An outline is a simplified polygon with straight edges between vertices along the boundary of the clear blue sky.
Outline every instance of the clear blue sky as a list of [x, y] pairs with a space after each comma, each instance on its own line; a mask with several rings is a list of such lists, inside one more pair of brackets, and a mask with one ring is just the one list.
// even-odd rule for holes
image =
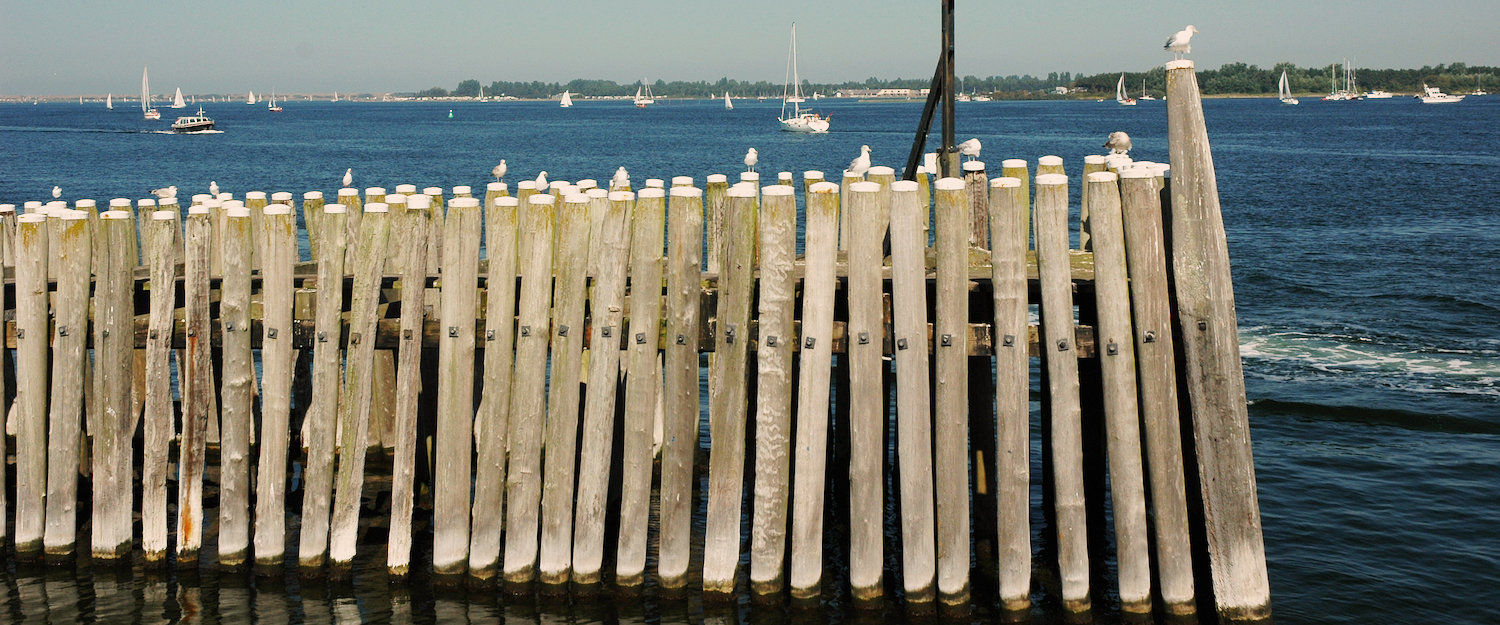
[[[142, 65], [150, 66], [154, 92], [204, 93], [256, 91], [307, 92], [390, 92], [454, 86], [462, 79], [564, 81], [570, 78], [708, 80], [724, 77], [781, 82], [784, 72], [789, 25], [798, 21], [801, 77], [816, 82], [930, 76], [937, 57], [940, 3], [934, 1], [720, 0], [584, 0], [526, 3], [501, 0], [223, 0], [124, 2], [113, 0], [0, 0], [0, 96], [135, 93]], [[1266, 67], [1282, 60], [1317, 67], [1347, 57], [1362, 67], [1410, 67], [1451, 62], [1500, 66], [1500, 0], [1344, 1], [1330, 0], [1152, 1], [957, 0], [957, 73], [979, 76], [1058, 72], [1142, 71], [1171, 58], [1160, 49], [1167, 36], [1190, 22], [1199, 28], [1192, 57], [1202, 69], [1240, 60]]]

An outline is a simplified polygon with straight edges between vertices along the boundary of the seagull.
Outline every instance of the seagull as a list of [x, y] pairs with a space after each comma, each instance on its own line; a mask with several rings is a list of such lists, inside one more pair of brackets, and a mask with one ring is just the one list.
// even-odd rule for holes
[[981, 148], [981, 142], [975, 137], [961, 143], [957, 147], [958, 151], [963, 155], [976, 159], [980, 156]]
[[1107, 141], [1102, 147], [1109, 148], [1111, 154], [1127, 154], [1132, 148], [1131, 140], [1128, 134], [1122, 131], [1115, 131], [1110, 134]]
[[755, 167], [758, 162], [758, 152], [754, 147], [748, 149], [744, 159], [744, 163], [747, 167], [747, 171], [755, 172]]
[[175, 198], [177, 193], [177, 189], [174, 185], [167, 187], [150, 190], [151, 194], [160, 199]]
[[1173, 52], [1177, 60], [1183, 59], [1185, 54], [1190, 53], [1190, 41], [1193, 35], [1199, 31], [1192, 25], [1188, 25], [1186, 28], [1173, 34], [1164, 45], [1164, 49]]
[[500, 163], [493, 168], [491, 173], [497, 182], [503, 180], [507, 170], [506, 159], [501, 159]]
[[630, 185], [627, 171], [622, 165], [616, 171], [610, 182], [610, 186], [615, 189], [620, 189]]
[[60, 186], [55, 185], [52, 191], [52, 197], [55, 199], [60, 198], [62, 192]]
[[856, 175], [863, 175], [869, 169], [871, 164], [869, 156], [870, 154], [870, 147], [862, 144], [860, 156], [853, 160], [848, 167], [848, 171]]
[[546, 178], [547, 171], [543, 170], [539, 174], [535, 181], [536, 188], [538, 193], [547, 193], [549, 187]]
[[350, 187], [352, 184], [352, 168], [346, 170], [346, 172], [343, 177], [342, 182], [344, 187]]
[[210, 194], [216, 198], [220, 195], [220, 190], [216, 182], [211, 180], [209, 187]]

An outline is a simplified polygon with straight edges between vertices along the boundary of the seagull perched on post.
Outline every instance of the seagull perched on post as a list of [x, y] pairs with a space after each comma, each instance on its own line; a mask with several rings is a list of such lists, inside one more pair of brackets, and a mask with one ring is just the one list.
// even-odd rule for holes
[[1192, 25], [1188, 25], [1186, 28], [1173, 34], [1164, 45], [1164, 49], [1173, 52], [1176, 60], [1184, 59], [1184, 55], [1190, 52], [1190, 41], [1193, 35], [1199, 31]]
[[848, 168], [848, 172], [858, 175], [862, 175], [871, 167], [870, 154], [871, 151], [869, 145], [861, 145], [861, 154], [851, 162]]
[[1131, 139], [1128, 134], [1122, 131], [1115, 131], [1110, 134], [1107, 141], [1102, 147], [1109, 148], [1111, 154], [1126, 154], [1131, 150], [1132, 146]]
[[753, 172], [758, 162], [758, 152], [754, 147], [748, 149], [744, 159], [744, 163], [747, 167], [747, 171]]
[[216, 198], [220, 195], [220, 189], [215, 181], [211, 181], [209, 187], [210, 194]]
[[979, 158], [982, 146], [981, 142], [976, 138], [972, 138], [957, 145], [957, 148], [960, 153], [965, 156], [971, 157], [971, 160]]
[[547, 193], [549, 189], [546, 177], [547, 173], [544, 169], [539, 174], [535, 181], [536, 188], [538, 193]]
[[348, 187], [352, 186], [352, 168], [349, 168], [344, 175], [342, 181], [344, 187]]
[[174, 185], [167, 187], [150, 190], [151, 194], [160, 199], [175, 198], [177, 193], [177, 189]]
[[55, 185], [52, 190], [52, 198], [56, 199], [60, 198], [62, 192], [60, 186]]
[[502, 181], [507, 171], [506, 159], [501, 159], [499, 163], [492, 170], [492, 175], [497, 182]]
[[620, 189], [629, 186], [629, 179], [627, 170], [622, 165], [616, 171], [610, 182], [611, 189]]

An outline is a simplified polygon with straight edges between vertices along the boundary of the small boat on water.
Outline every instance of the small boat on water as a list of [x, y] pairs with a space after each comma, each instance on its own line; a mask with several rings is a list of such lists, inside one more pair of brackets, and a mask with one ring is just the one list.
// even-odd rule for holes
[[106, 100], [106, 106], [108, 110], [113, 110], [112, 93], [108, 93]]
[[1136, 99], [1142, 101], [1154, 101], [1157, 99], [1150, 95], [1146, 92], [1145, 83], [1146, 81], [1144, 77], [1142, 80], [1142, 88], [1140, 92], [1141, 95]]
[[1285, 70], [1282, 71], [1278, 84], [1279, 101], [1286, 105], [1298, 105], [1300, 101], [1296, 98], [1291, 96], [1287, 75]]
[[170, 108], [177, 109], [185, 108], [186, 104], [181, 92], [180, 87], [179, 86], [176, 90], [173, 102], [170, 106]]
[[1367, 99], [1390, 99], [1394, 96], [1392, 93], [1377, 89], [1375, 89], [1365, 93], [1363, 97]]
[[1124, 85], [1124, 74], [1122, 73], [1117, 84], [1116, 102], [1121, 105], [1128, 106], [1133, 106], [1137, 105], [1137, 100], [1129, 97]]
[[1463, 100], [1466, 96], [1461, 94], [1457, 95], [1443, 93], [1439, 88], [1433, 87], [1428, 87], [1424, 82], [1423, 87], [1423, 95], [1415, 96], [1423, 103], [1427, 103], [1431, 104], [1438, 103], [1455, 103]]
[[1334, 73], [1334, 67], [1330, 67], [1331, 93], [1323, 98], [1324, 101], [1357, 101], [1362, 98], [1355, 88], [1354, 72], [1349, 65], [1347, 59], [1344, 60], [1344, 86], [1341, 90], [1337, 88], [1337, 83]]
[[245, 103], [248, 105], [252, 105], [257, 103], [256, 97], [253, 91], [249, 91], [247, 94], [247, 98]]
[[278, 113], [283, 111], [283, 108], [276, 103], [276, 97], [273, 89], [273, 93], [267, 104], [269, 112]]
[[654, 98], [650, 89], [650, 83], [643, 77], [642, 87], [639, 87], [633, 101], [636, 108], [644, 108], [654, 103]]
[[730, 99], [729, 93], [726, 91], [724, 95], [724, 105], [726, 110], [733, 110], [734, 107]]
[[[827, 133], [830, 126], [830, 119], [812, 111], [802, 112], [799, 105], [806, 100], [800, 95], [800, 79], [797, 69], [797, 55], [795, 22], [792, 24], [788, 63], [790, 72], [789, 84], [784, 84], [783, 105], [779, 120], [783, 131], [807, 133]], [[787, 116], [786, 107], [790, 103], [793, 107], [792, 116]]]
[[214, 121], [205, 115], [201, 107], [196, 115], [179, 117], [172, 123], [171, 128], [174, 132], [181, 133], [187, 133], [200, 132], [214, 129]]
[[159, 120], [161, 116], [159, 111], [150, 105], [149, 85], [147, 68], [143, 67], [142, 90], [141, 104], [143, 112], [143, 118], [146, 120]]
[[560, 103], [560, 107], [564, 108], [573, 107], [573, 102], [569, 91], [565, 90], [561, 97]]

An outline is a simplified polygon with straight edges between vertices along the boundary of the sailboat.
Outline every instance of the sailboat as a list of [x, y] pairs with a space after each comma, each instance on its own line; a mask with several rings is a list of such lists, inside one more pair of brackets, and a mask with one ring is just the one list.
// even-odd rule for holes
[[1291, 95], [1287, 75], [1284, 69], [1279, 79], [1278, 87], [1279, 99], [1283, 104], [1290, 105], [1295, 105], [1299, 104], [1299, 100]]
[[283, 108], [276, 103], [276, 97], [273, 89], [273, 93], [268, 103], [268, 112], [282, 112]]
[[1121, 105], [1132, 106], [1137, 105], [1137, 101], [1133, 98], [1129, 98], [1124, 86], [1124, 74], [1122, 73], [1118, 82], [1117, 83], [1117, 90], [1116, 99], [1117, 103]]
[[333, 94], [332, 102], [336, 102], [340, 101], [339, 96], [337, 91], [334, 91]]
[[[804, 112], [800, 110], [800, 103], [805, 101], [800, 94], [800, 77], [797, 70], [797, 56], [795, 23], [792, 23], [788, 61], [790, 77], [790, 94], [788, 94], [788, 85], [784, 84], [783, 104], [779, 120], [783, 131], [810, 133], [825, 133], [829, 131], [830, 119], [812, 111]], [[786, 111], [787, 104], [793, 105], [793, 113], [789, 118]]]
[[730, 99], [729, 93], [726, 91], [724, 95], [724, 105], [726, 110], [733, 110], [734, 107]]
[[159, 120], [161, 117], [160, 113], [154, 108], [150, 106], [150, 100], [148, 76], [147, 69], [143, 66], [142, 89], [141, 105], [143, 112], [143, 118], [146, 120]]
[[173, 102], [170, 108], [178, 109], [187, 107], [186, 106], [179, 86], [176, 90]]
[[1142, 84], [1141, 95], [1136, 99], [1143, 101], [1153, 101], [1157, 99], [1151, 96], [1146, 92], [1145, 85], [1145, 80], [1143, 77]]
[[106, 106], [108, 110], [113, 110], [112, 93], [108, 93], [106, 100]]
[[1330, 67], [1331, 94], [1323, 98], [1324, 101], [1358, 101], [1361, 97], [1355, 89], [1354, 84], [1353, 72], [1348, 63], [1347, 58], [1344, 61], [1344, 89], [1337, 89], [1337, 82], [1334, 76], [1334, 67]]
[[252, 105], [257, 103], [257, 100], [253, 91], [249, 91], [247, 94], [246, 105]]
[[561, 97], [560, 106], [564, 108], [573, 107], [573, 102], [569, 91], [565, 90]]
[[654, 104], [654, 98], [651, 93], [650, 88], [650, 83], [643, 77], [642, 87], [638, 87], [637, 93], [634, 98], [634, 103], [637, 108], [644, 108], [649, 105]]

